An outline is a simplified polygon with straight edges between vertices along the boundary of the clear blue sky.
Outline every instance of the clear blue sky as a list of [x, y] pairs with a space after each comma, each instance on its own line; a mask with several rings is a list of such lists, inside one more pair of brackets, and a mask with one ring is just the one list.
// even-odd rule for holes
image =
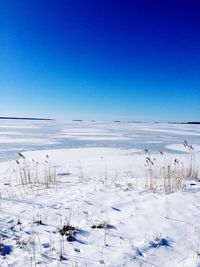
[[59, 118], [118, 119], [165, 120], [200, 120], [200, 0], [186, 0], [89, 0], [45, 0], [0, 0], [0, 116], [35, 116]]

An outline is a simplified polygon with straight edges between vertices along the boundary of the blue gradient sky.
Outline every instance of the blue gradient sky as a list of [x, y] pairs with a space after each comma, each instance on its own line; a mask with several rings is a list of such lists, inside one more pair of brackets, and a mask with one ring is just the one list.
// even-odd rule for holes
[[200, 1], [196, 0], [181, 1], [173, 0], [164, 1], [150, 0], [69, 0], [62, 1], [23, 0], [0, 0], [0, 116], [35, 116], [59, 118], [106, 119], [165, 120], [200, 120]]

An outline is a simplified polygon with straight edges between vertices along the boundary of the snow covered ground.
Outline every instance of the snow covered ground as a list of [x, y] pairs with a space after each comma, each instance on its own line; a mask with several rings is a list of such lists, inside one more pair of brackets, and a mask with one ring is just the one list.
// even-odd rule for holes
[[[0, 146], [1, 150], [0, 179], [0, 267], [11, 266], [15, 267], [28, 266], [116, 266], [143, 266], [195, 267], [200, 266], [200, 183], [199, 176], [190, 178], [185, 177], [181, 178], [181, 189], [166, 194], [162, 177], [164, 168], [171, 166], [170, 171], [174, 171], [178, 177], [183, 173], [187, 173], [190, 168], [198, 170], [200, 158], [200, 125], [183, 125], [94, 122], [46, 122], [2, 121], [0, 127]], [[152, 172], [161, 175], [156, 178], [156, 190], [148, 190], [146, 186], [149, 166], [145, 167], [147, 157], [153, 162]], [[183, 144], [184, 140], [193, 145], [194, 150], [189, 150]], [[18, 152], [23, 153], [19, 157]]]

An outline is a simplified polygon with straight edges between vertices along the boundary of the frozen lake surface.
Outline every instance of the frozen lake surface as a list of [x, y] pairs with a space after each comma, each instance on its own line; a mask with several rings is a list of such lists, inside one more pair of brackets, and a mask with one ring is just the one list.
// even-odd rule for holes
[[50, 149], [71, 148], [94, 147], [104, 147], [130, 149], [137, 149], [141, 150], [148, 149], [154, 151], [169, 151], [170, 146], [170, 145], [183, 143], [185, 139], [192, 144], [200, 144], [200, 125], [175, 124], [153, 123], [110, 122], [105, 122], [83, 121], [79, 122], [71, 121], [35, 121], [13, 120], [0, 120], [0, 160], [2, 161], [16, 158], [18, 151], [24, 151]]

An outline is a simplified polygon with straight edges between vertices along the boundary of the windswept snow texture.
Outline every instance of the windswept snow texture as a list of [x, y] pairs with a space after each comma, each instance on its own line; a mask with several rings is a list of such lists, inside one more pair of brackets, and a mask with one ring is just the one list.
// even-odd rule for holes
[[[151, 266], [164, 267], [200, 267], [200, 177], [185, 179], [183, 189], [174, 193], [152, 192], [145, 190], [145, 183], [146, 171], [144, 166], [146, 157], [150, 157], [157, 164], [174, 164], [174, 158], [185, 166], [195, 163], [197, 169], [200, 161], [200, 126], [184, 125], [88, 122], [52, 122], [2, 121], [0, 128], [0, 142], [2, 161], [0, 165], [0, 267], [7, 267], [35, 266], [48, 267], [56, 266], [85, 267], [111, 266], [116, 267], [147, 267]], [[56, 179], [48, 187], [42, 182], [52, 174], [52, 170], [56, 172]], [[193, 145], [194, 150], [190, 151], [183, 146], [184, 139]], [[23, 154], [17, 156], [18, 151]], [[27, 181], [23, 180], [25, 174]]]
[[[155, 151], [172, 149], [172, 148], [167, 145], [182, 144], [185, 139], [190, 143], [194, 143], [200, 146], [200, 125], [190, 125], [151, 123], [114, 122], [104, 122], [84, 121], [80, 122], [72, 121], [45, 121], [1, 120], [0, 123], [0, 160], [13, 159], [17, 156], [18, 150], [22, 151], [48, 149], [69, 148], [92, 147], [113, 147], [129, 149], [147, 149]], [[176, 150], [174, 146], [173, 150]]]

